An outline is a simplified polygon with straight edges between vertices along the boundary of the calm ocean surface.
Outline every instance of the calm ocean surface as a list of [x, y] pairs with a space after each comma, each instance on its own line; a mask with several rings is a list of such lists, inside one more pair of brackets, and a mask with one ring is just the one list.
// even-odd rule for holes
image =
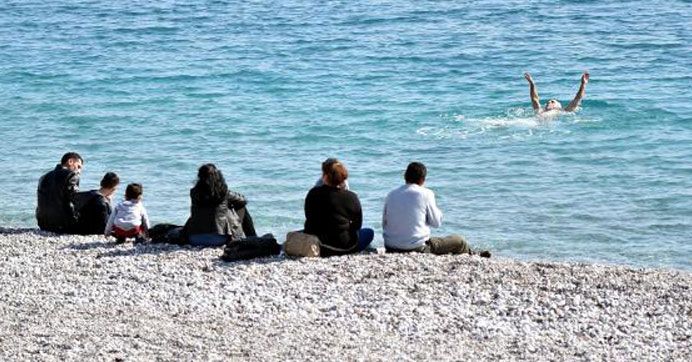
[[[2, 0], [0, 10], [0, 158], [6, 169], [0, 173], [0, 226], [34, 228], [37, 178], [55, 166], [64, 151], [76, 150], [86, 157], [81, 189], [95, 188], [105, 171], [116, 171], [124, 182], [143, 182], [146, 204], [153, 222], [184, 223], [189, 211], [189, 191], [201, 163], [214, 162], [223, 170], [231, 188], [247, 195], [259, 233], [272, 232], [282, 240], [287, 231], [303, 227], [303, 198], [320, 173], [320, 162], [330, 155], [342, 159], [350, 170], [350, 184], [362, 200], [365, 223], [377, 230], [376, 243], [381, 244], [381, 211], [386, 193], [403, 182], [402, 173], [408, 162], [419, 159], [428, 166], [428, 186], [435, 191], [445, 218], [439, 233], [464, 233], [474, 245], [494, 250], [497, 255], [527, 259], [588, 261], [692, 269], [692, 3], [688, 1], [211, 1], [23, 1]], [[581, 111], [549, 120], [534, 118], [523, 72], [532, 72], [543, 101], [556, 96], [565, 106], [577, 92], [580, 74], [588, 69], [592, 75]]]

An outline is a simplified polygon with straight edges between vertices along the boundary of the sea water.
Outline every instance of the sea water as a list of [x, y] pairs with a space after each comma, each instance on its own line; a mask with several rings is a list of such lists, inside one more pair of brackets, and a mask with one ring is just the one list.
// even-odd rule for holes
[[[4, 0], [0, 2], [0, 171], [0, 226], [34, 228], [37, 178], [54, 167], [65, 151], [78, 151], [87, 160], [80, 187], [93, 190], [104, 173], [112, 170], [121, 176], [120, 198], [128, 182], [144, 184], [144, 201], [153, 222], [184, 223], [189, 213], [189, 193], [200, 165], [211, 161], [222, 169], [231, 189], [246, 194], [259, 233], [272, 232], [282, 240], [286, 232], [303, 227], [303, 199], [320, 174], [320, 164], [326, 157], [339, 157], [349, 169], [351, 188], [361, 197], [365, 225], [376, 229], [376, 244], [381, 245], [381, 213], [386, 192], [403, 183], [403, 170], [411, 160], [423, 161], [428, 167], [427, 186], [434, 190], [445, 221], [435, 234], [463, 233], [475, 247], [488, 248], [500, 256], [547, 260], [572, 260], [692, 269], [692, 4], [688, 1], [185, 1], [59, 1]], [[566, 106], [578, 89], [580, 75], [587, 69], [592, 76], [580, 111], [551, 118], [536, 118], [531, 108], [524, 72], [532, 72], [543, 102], [555, 96]]]

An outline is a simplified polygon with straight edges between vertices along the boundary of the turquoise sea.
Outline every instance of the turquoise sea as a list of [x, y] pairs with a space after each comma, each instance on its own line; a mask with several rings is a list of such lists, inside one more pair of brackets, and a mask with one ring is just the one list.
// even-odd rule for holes
[[[0, 226], [34, 228], [37, 178], [55, 166], [64, 151], [77, 150], [87, 159], [81, 189], [95, 188], [105, 171], [116, 171], [124, 182], [142, 182], [145, 188], [145, 203], [153, 222], [183, 223], [189, 213], [189, 189], [201, 164], [214, 161], [224, 172], [231, 188], [248, 196], [258, 232], [272, 232], [282, 240], [287, 231], [303, 227], [303, 198], [320, 174], [320, 161], [331, 156], [341, 158], [349, 168], [351, 188], [360, 195], [366, 224], [376, 229], [376, 243], [381, 243], [381, 210], [387, 191], [401, 184], [406, 163], [416, 159], [428, 165], [428, 186], [435, 191], [445, 218], [439, 233], [464, 233], [474, 245], [494, 250], [498, 256], [546, 260], [572, 260], [692, 269], [692, 1], [679, 1], [201, 1], [2, 0], [0, 6], [0, 157], [5, 168], [0, 174]], [[582, 71], [592, 75], [581, 111], [546, 120], [534, 117], [523, 72], [532, 72], [543, 101], [556, 96], [565, 106], [577, 91]]]

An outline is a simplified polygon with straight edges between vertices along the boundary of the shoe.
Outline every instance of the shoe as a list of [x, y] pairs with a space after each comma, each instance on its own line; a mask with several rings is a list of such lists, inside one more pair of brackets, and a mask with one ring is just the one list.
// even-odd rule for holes
[[142, 236], [139, 236], [134, 239], [133, 244], [135, 245], [149, 242], [149, 238], [148, 240], [147, 238]]
[[491, 257], [491, 253], [489, 251], [485, 250], [473, 250], [469, 253], [472, 255], [478, 255], [483, 258], [489, 258]]

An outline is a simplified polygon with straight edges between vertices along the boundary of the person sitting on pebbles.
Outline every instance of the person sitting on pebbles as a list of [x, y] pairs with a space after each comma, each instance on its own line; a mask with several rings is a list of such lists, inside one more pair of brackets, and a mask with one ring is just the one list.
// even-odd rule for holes
[[589, 79], [589, 73], [585, 72], [581, 78], [581, 85], [574, 99], [569, 103], [567, 107], [563, 109], [559, 101], [555, 99], [549, 99], [546, 104], [544, 109], [541, 109], [539, 97], [532, 76], [528, 73], [524, 74], [525, 79], [529, 82], [530, 88], [530, 95], [533, 109], [535, 113], [544, 116], [550, 116], [558, 114], [562, 112], [572, 112], [576, 110], [585, 94], [585, 89]]
[[387, 252], [421, 252], [437, 254], [479, 254], [484, 257], [490, 257], [489, 251], [472, 252], [468, 243], [463, 235], [451, 235], [444, 237], [430, 237], [430, 227], [440, 227], [442, 220], [442, 213], [436, 205], [435, 196], [432, 190], [424, 187], [427, 171], [425, 165], [419, 162], [413, 162], [408, 165], [404, 176], [406, 184], [396, 188], [387, 195], [384, 208], [382, 222], [385, 247]]
[[47, 173], [40, 178], [37, 190], [37, 200], [36, 217], [38, 225], [41, 230], [65, 234], [74, 233], [76, 229], [79, 215], [76, 209], [75, 202], [75, 196], [79, 191], [80, 174], [82, 170], [84, 162], [83, 158], [76, 152], [68, 152], [63, 155], [60, 163], [51, 171]]
[[103, 177], [100, 183], [100, 188], [97, 190], [93, 190], [77, 193], [76, 198], [81, 199], [81, 205], [78, 210], [80, 215], [77, 227], [77, 233], [85, 235], [97, 235], [102, 234], [113, 211], [113, 202], [112, 198], [116, 191], [120, 181], [118, 175], [112, 172], [107, 172]]
[[323, 167], [323, 185], [312, 188], [306, 196], [304, 205], [305, 219], [304, 233], [317, 236], [320, 241], [321, 256], [343, 255], [363, 251], [369, 246], [374, 237], [374, 229], [362, 227], [362, 209], [358, 196], [345, 188], [348, 177], [348, 171], [343, 163], [335, 161]]
[[136, 183], [132, 183], [127, 186], [125, 193], [125, 200], [121, 202], [116, 206], [109, 219], [104, 232], [106, 238], [112, 235], [116, 237], [116, 243], [121, 244], [125, 242], [129, 237], [135, 237], [135, 244], [147, 241], [149, 225], [149, 221], [147, 213], [142, 201], [143, 188], [141, 184]]
[[201, 166], [198, 170], [197, 182], [190, 191], [191, 207], [191, 214], [184, 227], [184, 234], [191, 245], [209, 247], [220, 246], [256, 235], [254, 223], [247, 208], [248, 201], [244, 195], [230, 190], [221, 171], [213, 164], [209, 163]]

